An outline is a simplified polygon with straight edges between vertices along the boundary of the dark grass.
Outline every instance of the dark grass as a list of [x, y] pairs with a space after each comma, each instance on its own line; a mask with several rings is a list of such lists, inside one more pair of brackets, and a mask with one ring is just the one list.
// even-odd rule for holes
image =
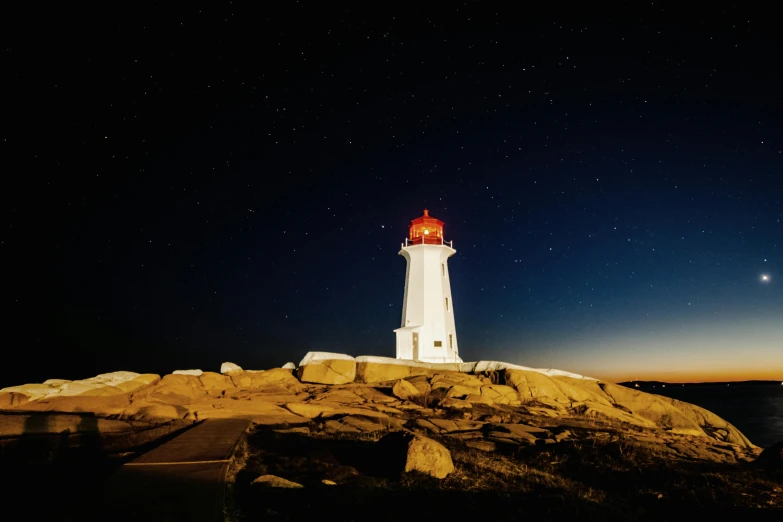
[[[280, 433], [260, 428], [247, 437], [248, 457], [232, 489], [233, 518], [237, 520], [310, 520], [314, 518], [336, 520], [428, 520], [444, 518], [465, 519], [479, 517], [495, 521], [516, 520], [533, 516], [538, 520], [555, 520], [577, 517], [584, 520], [678, 520], [684, 517], [739, 517], [743, 520], [783, 520], [783, 479], [749, 465], [723, 465], [670, 458], [630, 444], [602, 440], [578, 443], [568, 442], [543, 446], [501, 445], [497, 452], [487, 453], [466, 447], [461, 441], [447, 438], [441, 440], [450, 450], [458, 471], [441, 481], [419, 473], [401, 473], [399, 461], [389, 454], [389, 448], [364, 436], [323, 437]], [[304, 485], [303, 489], [268, 489], [250, 485], [254, 477], [270, 473]], [[335, 481], [337, 486], [323, 485], [322, 478]]]

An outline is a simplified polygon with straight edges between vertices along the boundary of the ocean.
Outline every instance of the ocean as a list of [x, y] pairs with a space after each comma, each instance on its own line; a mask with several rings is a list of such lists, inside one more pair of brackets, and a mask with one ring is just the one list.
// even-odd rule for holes
[[709, 410], [723, 418], [735, 426], [755, 444], [762, 447], [768, 447], [777, 442], [783, 440], [783, 385], [751, 385], [729, 386], [724, 385], [706, 386], [681, 386], [670, 385], [666, 387], [643, 386], [638, 389], [646, 392], [661, 395], [697, 405]]

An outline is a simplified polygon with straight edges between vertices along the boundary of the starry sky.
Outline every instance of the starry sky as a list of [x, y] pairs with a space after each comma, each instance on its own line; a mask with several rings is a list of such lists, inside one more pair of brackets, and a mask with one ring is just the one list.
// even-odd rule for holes
[[681, 5], [655, 2], [608, 12], [563, 13], [469, 2], [442, 8], [396, 4], [338, 8], [330, 3], [265, 2], [263, 12], [227, 3], [209, 7], [190, 4], [172, 11], [157, 2], [100, 10], [70, 5], [46, 12], [17, 10], [4, 19], [4, 79], [2, 227], [0, 234], [4, 342], [0, 386], [58, 378], [76, 379], [114, 370], [165, 373], [182, 367], [216, 371], [223, 360], [258, 369], [299, 361], [310, 350], [394, 357], [394, 329], [400, 325], [406, 261], [397, 255], [410, 221], [427, 209], [443, 222], [456, 251], [449, 264], [461, 356], [466, 360], [500, 360], [535, 367], [558, 368], [607, 379], [714, 380], [783, 379], [783, 82], [779, 69], [783, 40], [767, 14], [738, 7], [688, 14]]

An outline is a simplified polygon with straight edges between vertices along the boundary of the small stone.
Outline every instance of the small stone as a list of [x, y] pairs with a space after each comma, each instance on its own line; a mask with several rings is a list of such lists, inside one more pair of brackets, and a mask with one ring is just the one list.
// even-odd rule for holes
[[337, 483], [331, 480], [326, 479], [322, 479], [322, 484], [332, 486], [337, 485]]
[[251, 482], [251, 485], [266, 487], [291, 489], [296, 488], [304, 488], [301, 484], [273, 475], [261, 475]]
[[493, 442], [485, 440], [479, 439], [477, 440], [466, 440], [465, 442], [466, 446], [482, 451], [487, 452], [493, 452], [497, 449], [497, 445]]

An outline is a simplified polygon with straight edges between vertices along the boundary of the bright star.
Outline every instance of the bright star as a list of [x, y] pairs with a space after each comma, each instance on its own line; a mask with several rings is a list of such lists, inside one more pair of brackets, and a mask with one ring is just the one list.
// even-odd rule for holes
[[768, 274], [762, 274], [760, 278], [762, 282], [769, 282], [771, 278], [770, 277]]

